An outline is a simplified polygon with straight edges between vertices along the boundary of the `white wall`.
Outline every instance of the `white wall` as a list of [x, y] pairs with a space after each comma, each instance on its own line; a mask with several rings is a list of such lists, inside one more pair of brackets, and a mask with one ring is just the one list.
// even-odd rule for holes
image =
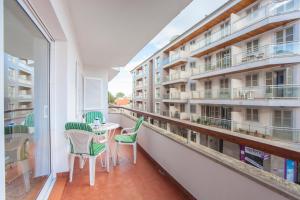
[[[204, 154], [208, 151], [213, 153], [210, 154], [220, 154], [216, 152], [214, 153], [203, 146], [205, 152], [203, 154], [195, 151], [164, 136], [145, 126], [143, 126], [139, 133], [138, 142], [147, 153], [157, 162], [197, 199], [206, 200], [246, 200], [261, 199], [286, 200], [289, 198], [282, 196], [276, 192], [261, 184], [259, 184], [245, 175], [240, 174], [229, 167], [218, 163]], [[118, 123], [123, 127], [129, 127], [134, 125], [134, 120], [131, 119], [124, 115], [118, 114], [110, 114], [109, 120]], [[241, 165], [245, 165], [244, 163], [240, 163]]]

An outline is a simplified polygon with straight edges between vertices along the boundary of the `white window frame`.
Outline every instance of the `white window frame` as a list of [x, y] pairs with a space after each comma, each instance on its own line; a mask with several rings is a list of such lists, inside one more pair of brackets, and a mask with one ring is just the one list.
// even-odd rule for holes
[[[56, 175], [54, 167], [55, 155], [54, 143], [55, 143], [53, 135], [56, 134], [51, 130], [54, 130], [55, 123], [54, 116], [50, 114], [55, 112], [55, 92], [53, 87], [50, 87], [55, 84], [55, 80], [54, 73], [55, 75], [54, 54], [54, 39], [50, 34], [45, 28], [36, 12], [34, 12], [29, 4], [27, 0], [17, 0], [20, 6], [21, 7], [43, 35], [49, 43], [49, 69], [50, 67], [49, 74], [50, 78], [49, 79], [49, 107], [50, 117], [49, 122], [50, 130], [49, 128], [50, 142], [50, 162], [51, 164], [50, 173], [43, 187], [38, 195], [37, 200], [47, 199], [54, 185], [56, 179]], [[0, 179], [1, 177], [0, 186], [0, 199], [5, 199], [5, 170], [4, 151], [5, 153], [4, 137], [0, 137], [0, 147], [4, 149], [0, 149]], [[3, 75], [4, 71], [4, 45], [0, 45], [0, 82], [0, 91], [4, 91], [4, 79]], [[4, 37], [3, 39], [4, 27], [3, 21], [4, 15], [4, 1], [0, 0], [0, 44], [4, 44]], [[4, 130], [4, 113], [0, 111], [0, 129]], [[0, 110], [4, 110], [3, 104], [4, 97], [2, 92], [0, 95]]]

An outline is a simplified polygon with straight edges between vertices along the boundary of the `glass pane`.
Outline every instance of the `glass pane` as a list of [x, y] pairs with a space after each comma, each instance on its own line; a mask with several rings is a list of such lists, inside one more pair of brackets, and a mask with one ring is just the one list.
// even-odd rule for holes
[[276, 43], [278, 44], [283, 43], [283, 30], [276, 32]]
[[286, 31], [286, 42], [293, 42], [294, 38], [294, 33], [293, 29], [294, 31], [293, 27], [289, 27], [291, 28], [287, 28]]
[[5, 74], [4, 87], [4, 104], [5, 145], [6, 199], [35, 199], [42, 188], [46, 180], [50, 173], [50, 145], [48, 112], [49, 108], [49, 87], [48, 82], [49, 72], [49, 43], [18, 4], [12, 0], [4, 0], [4, 48], [5, 52], [4, 61]]

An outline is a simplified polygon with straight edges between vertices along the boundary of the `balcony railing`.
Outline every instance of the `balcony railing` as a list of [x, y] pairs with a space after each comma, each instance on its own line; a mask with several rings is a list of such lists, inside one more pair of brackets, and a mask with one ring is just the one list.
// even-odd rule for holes
[[136, 96], [133, 98], [138, 99], [143, 99], [143, 95], [142, 96], [141, 94]]
[[200, 66], [196, 68], [192, 69], [192, 75], [199, 75], [207, 73], [212, 71], [216, 71], [228, 68], [239, 66], [239, 65], [271, 58], [276, 58], [290, 56], [300, 55], [300, 43], [298, 42], [292, 42], [290, 43], [272, 44], [259, 47], [254, 51], [250, 51], [252, 52], [247, 51], [237, 54], [231, 56], [227, 56], [212, 63]]
[[219, 89], [207, 89], [203, 91], [192, 91], [191, 94], [191, 99], [230, 99], [231, 97], [231, 89], [229, 88], [223, 88]]
[[135, 75], [135, 79], [137, 79], [142, 78], [145, 74], [142, 72], [140, 72]]
[[181, 80], [179, 79], [184, 79], [188, 78], [189, 74], [188, 72], [184, 71], [178, 71], [176, 72], [170, 73], [169, 75], [164, 77], [164, 82], [170, 81]]
[[187, 58], [188, 54], [188, 53], [184, 51], [181, 51], [177, 52], [169, 56], [169, 58], [167, 58], [164, 60], [163, 61], [162, 65], [164, 66], [172, 63], [176, 63], [177, 60], [178, 62], [178, 60]]
[[232, 23], [232, 32], [235, 32], [240, 30], [248, 26], [268, 17], [286, 13], [294, 11], [299, 10], [299, 0], [285, 0], [283, 1], [273, 2], [266, 5], [260, 8], [248, 15], [239, 19]]
[[135, 87], [135, 89], [142, 89], [144, 86], [144, 84], [143, 84], [139, 83], [141, 84], [136, 84]]
[[253, 122], [249, 123], [245, 122], [239, 122], [231, 120], [225, 119], [202, 116], [193, 115], [191, 118], [192, 121], [200, 124], [205, 125], [216, 127], [229, 130], [236, 132], [259, 137], [277, 140], [283, 140], [293, 142], [300, 142], [300, 129], [296, 128], [288, 127], [264, 126], [260, 125], [257, 121], [257, 123]]
[[[257, 125], [254, 123], [234, 122], [231, 120], [222, 119], [207, 117], [199, 117], [196, 121], [192, 122], [185, 121], [173, 119], [147, 112], [144, 112], [123, 107], [113, 107], [115, 108], [119, 108], [127, 110], [138, 115], [141, 115], [149, 119], [150, 118], [175, 125], [179, 127], [188, 129], [197, 133], [200, 133], [208, 135], [231, 142], [236, 144], [245, 145], [245, 144], [249, 147], [259, 150], [285, 158], [293, 160], [300, 161], [300, 151], [294, 151], [292, 146], [285, 145], [281, 146], [281, 143], [273, 143], [269, 141], [254, 139], [248, 137], [244, 137], [243, 134], [239, 135], [231, 131], [234, 130], [239, 130], [238, 125], [244, 124], [244, 127], [252, 127], [249, 132], [251, 136], [251, 132], [255, 132], [259, 133], [259, 129], [262, 134], [269, 135], [274, 139], [278, 138], [278, 135], [284, 135], [281, 137], [286, 138], [286, 129], [290, 133], [294, 134], [293, 138], [299, 138], [300, 129], [285, 127], [263, 126]], [[167, 116], [168, 111], [162, 111], [162, 113], [166, 113]], [[285, 130], [281, 134], [277, 134], [282, 130]], [[257, 128], [260, 127], [260, 129]]]
[[164, 94], [164, 99], [179, 100], [187, 100], [189, 97], [188, 92], [171, 92], [168, 94]]
[[240, 18], [235, 21], [231, 22], [231, 25], [224, 29], [222, 29], [213, 33], [208, 37], [204, 38], [201, 40], [197, 42], [191, 47], [191, 51], [194, 52], [209, 45], [222, 39], [229, 35], [234, 33], [259, 21], [268, 17], [287, 13], [294, 11], [296, 11], [300, 9], [299, 2], [299, 0], [284, 0], [286, 1], [273, 2], [266, 5], [262, 7], [250, 14], [244, 17]]
[[171, 111], [170, 114], [171, 117], [174, 118], [184, 120], [188, 120], [189, 118], [189, 114], [185, 112], [173, 111]]
[[232, 94], [233, 92], [232, 98], [235, 99], [291, 99], [295, 98], [298, 99], [300, 98], [300, 85], [270, 85], [268, 86], [247, 87], [241, 88], [234, 88]]
[[[192, 194], [198, 194], [197, 185], [210, 184], [206, 180], [210, 178], [216, 180], [210, 187], [217, 187], [224, 190], [227, 184], [215, 184], [227, 180], [231, 179], [231, 184], [235, 184], [237, 187], [242, 187], [248, 190], [256, 191], [258, 185], [261, 189], [264, 196], [268, 191], [276, 192], [277, 199], [287, 198], [298, 199], [299, 194], [299, 188], [296, 184], [290, 183], [275, 175], [268, 172], [264, 172], [261, 168], [255, 168], [240, 160], [239, 156], [230, 154], [226, 149], [221, 148], [219, 149], [209, 145], [203, 136], [209, 136], [215, 139], [219, 139], [224, 141], [217, 146], [222, 146], [229, 142], [233, 143], [234, 147], [239, 154], [241, 149], [239, 147], [253, 148], [253, 152], [258, 153], [264, 156], [259, 159], [267, 159], [264, 155], [268, 155], [268, 159], [275, 156], [281, 157], [280, 160], [288, 159], [300, 162], [300, 152], [298, 147], [294, 145], [288, 145], [282, 143], [255, 137], [248, 135], [235, 133], [229, 130], [190, 122], [174, 118], [167, 117], [147, 112], [125, 108], [121, 108], [117, 107], [118, 111], [110, 115], [120, 114], [119, 122], [123, 126], [130, 124], [134, 124], [136, 117], [142, 116], [146, 119], [143, 125], [143, 130], [140, 134], [138, 144], [158, 163], [164, 163], [165, 171], [171, 173], [175, 178], [182, 177], [182, 173], [186, 175], [184, 180], [179, 178], [180, 184], [192, 191]], [[178, 158], [169, 155], [173, 154], [179, 155], [187, 163], [189, 163], [188, 168], [181, 165], [177, 165]], [[243, 195], [239, 194], [235, 197], [236, 191], [231, 191], [230, 186], [227, 187], [228, 192], [233, 192], [229, 199], [242, 199]], [[240, 181], [242, 177], [251, 180], [251, 185], [245, 185], [248, 181]], [[215, 174], [212, 172], [230, 170], [230, 173], [219, 173]], [[201, 195], [206, 194], [211, 194], [211, 191], [201, 190]], [[164, 129], [160, 128], [157, 124], [162, 124], [166, 125]], [[216, 195], [211, 195], [209, 199], [216, 199]], [[234, 175], [242, 176], [238, 178], [228, 177]], [[260, 199], [260, 193], [253, 198]], [[208, 174], [206, 179], [202, 179], [205, 174]], [[197, 170], [203, 173], [192, 173]], [[209, 160], [209, 166], [205, 165]], [[272, 171], [273, 168], [265, 170]], [[221, 169], [214, 167], [224, 167]], [[198, 159], [202, 157], [206, 159]], [[189, 180], [193, 180], [192, 184]], [[179, 132], [185, 134], [178, 134]]]
[[300, 97], [300, 85], [270, 85], [268, 86], [262, 86], [248, 87], [234, 88], [212, 89], [214, 90], [209, 89], [202, 91], [192, 91], [191, 94], [191, 99], [241, 99], [245, 100], [258, 99], [299, 99]]

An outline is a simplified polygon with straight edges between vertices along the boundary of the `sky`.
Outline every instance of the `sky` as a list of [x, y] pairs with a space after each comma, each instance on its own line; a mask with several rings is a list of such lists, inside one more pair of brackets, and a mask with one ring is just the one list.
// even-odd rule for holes
[[173, 36], [181, 34], [209, 14], [225, 3], [228, 0], [194, 0], [184, 9], [167, 25], [140, 51], [139, 51], [135, 57], [131, 59], [129, 63], [123, 68], [121, 70], [108, 84], [108, 90], [114, 95], [118, 92], [123, 92], [126, 96], [131, 97], [132, 91], [132, 78], [130, 72], [131, 68], [132, 69], [142, 62], [168, 43]]

